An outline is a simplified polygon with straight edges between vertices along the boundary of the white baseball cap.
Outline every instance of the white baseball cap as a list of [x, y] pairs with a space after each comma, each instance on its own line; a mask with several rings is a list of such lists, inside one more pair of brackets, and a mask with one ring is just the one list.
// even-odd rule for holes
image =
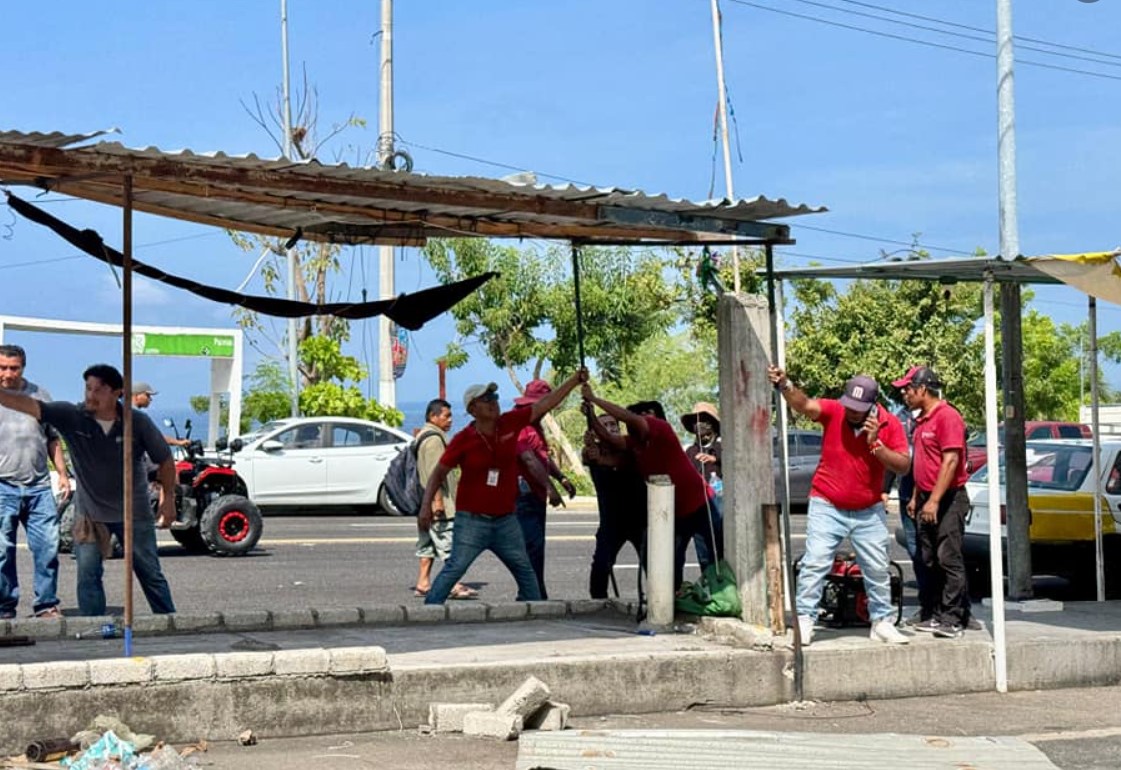
[[472, 402], [476, 399], [488, 393], [496, 393], [498, 389], [498, 385], [493, 382], [485, 384], [474, 384], [468, 387], [464, 393], [464, 405], [465, 409], [469, 408]]

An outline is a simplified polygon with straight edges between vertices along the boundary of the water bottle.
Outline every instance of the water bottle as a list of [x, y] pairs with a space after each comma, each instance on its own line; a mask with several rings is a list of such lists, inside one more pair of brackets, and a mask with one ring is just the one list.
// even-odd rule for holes
[[722, 499], [723, 489], [723, 484], [722, 479], [718, 476], [716, 472], [712, 472], [710, 475], [709, 483], [715, 494], [718, 499]]

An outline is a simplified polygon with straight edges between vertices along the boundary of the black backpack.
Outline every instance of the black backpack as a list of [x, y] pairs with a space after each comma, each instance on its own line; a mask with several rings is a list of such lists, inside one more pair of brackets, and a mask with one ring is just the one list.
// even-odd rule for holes
[[402, 448], [389, 464], [383, 483], [388, 497], [396, 510], [387, 512], [405, 516], [418, 516], [425, 489], [420, 482], [417, 464], [417, 456], [420, 443], [430, 437], [439, 435], [433, 431], [423, 431], [406, 447]]

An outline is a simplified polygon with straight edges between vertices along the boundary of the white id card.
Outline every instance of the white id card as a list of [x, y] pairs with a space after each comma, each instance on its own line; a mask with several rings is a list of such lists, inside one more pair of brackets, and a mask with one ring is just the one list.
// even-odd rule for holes
[[487, 486], [495, 487], [498, 485], [499, 473], [498, 469], [489, 469], [487, 476]]

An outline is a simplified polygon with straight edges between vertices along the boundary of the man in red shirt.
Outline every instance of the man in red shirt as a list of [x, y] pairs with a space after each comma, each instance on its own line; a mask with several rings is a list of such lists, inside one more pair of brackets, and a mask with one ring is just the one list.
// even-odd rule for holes
[[[583, 395], [586, 403], [595, 405], [627, 426], [627, 436], [613, 434], [598, 421], [590, 421], [590, 426], [602, 442], [618, 450], [630, 450], [634, 456], [638, 472], [645, 478], [654, 475], [668, 475], [674, 485], [675, 507], [675, 590], [682, 584], [686, 549], [694, 535], [701, 535], [709, 554], [716, 554], [716, 560], [723, 559], [723, 534], [720, 520], [713, 508], [712, 493], [704, 479], [685, 453], [679, 438], [665, 418], [664, 410], [659, 402], [644, 402], [634, 405], [631, 409], [642, 410], [641, 414], [595, 396], [590, 386], [584, 384]], [[701, 564], [702, 571], [708, 564]]]
[[810, 644], [826, 579], [842, 541], [847, 537], [852, 545], [863, 576], [871, 625], [870, 639], [891, 644], [906, 644], [909, 640], [894, 627], [888, 566], [889, 534], [881, 495], [885, 468], [904, 474], [910, 465], [907, 442], [900, 420], [877, 403], [879, 390], [876, 380], [863, 374], [849, 379], [839, 400], [810, 398], [789, 379], [781, 368], [770, 366], [767, 374], [792, 410], [823, 425], [822, 455], [811, 484], [805, 550], [799, 571], [796, 602], [801, 643]]
[[961, 638], [968, 618], [968, 585], [962, 550], [965, 520], [970, 506], [965, 486], [968, 476], [964, 460], [966, 430], [961, 414], [941, 398], [941, 380], [933, 370], [925, 366], [914, 366], [900, 379], [892, 384], [901, 389], [907, 408], [920, 411], [913, 435], [914, 457], [913, 463], [914, 493], [905, 510], [918, 524], [918, 551], [929, 575], [920, 592], [921, 618], [914, 628], [945, 638]]
[[448, 474], [455, 467], [461, 468], [456, 500], [456, 520], [451, 554], [425, 597], [425, 604], [443, 604], [454, 586], [483, 551], [491, 550], [510, 570], [518, 585], [517, 600], [532, 601], [541, 599], [536, 575], [527, 555], [525, 542], [514, 512], [518, 491], [518, 436], [522, 429], [538, 420], [563, 401], [576, 386], [587, 379], [587, 370], [581, 369], [561, 385], [528, 407], [500, 413], [496, 383], [471, 385], [464, 393], [464, 405], [473, 422], [453, 438], [429, 478], [418, 514], [418, 526], [426, 530], [433, 520], [432, 501]]

